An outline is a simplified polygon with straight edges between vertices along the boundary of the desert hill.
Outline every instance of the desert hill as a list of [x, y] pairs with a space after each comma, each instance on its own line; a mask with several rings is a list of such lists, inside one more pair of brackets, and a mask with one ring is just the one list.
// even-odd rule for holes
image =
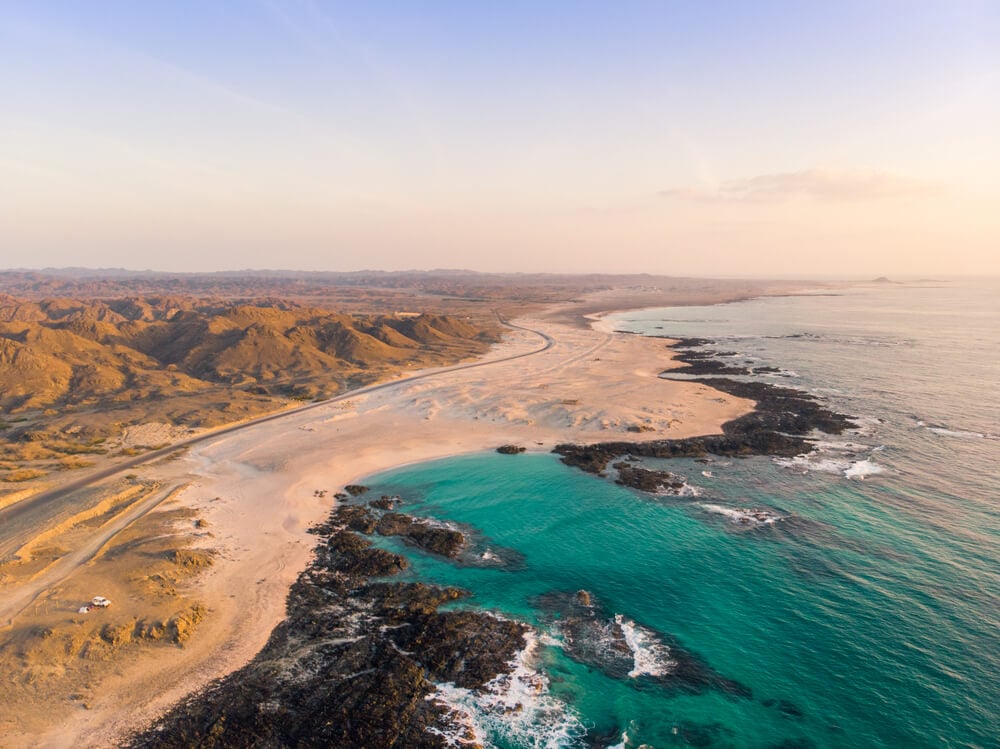
[[0, 301], [0, 409], [9, 414], [30, 409], [93, 404], [169, 395], [172, 389], [191, 391], [211, 385], [268, 385], [277, 392], [289, 392], [307, 381], [327, 393], [338, 388], [337, 381], [368, 379], [363, 372], [436, 356], [459, 358], [480, 352], [492, 337], [480, 328], [447, 317], [425, 314], [414, 317], [376, 316], [354, 317], [312, 308], [282, 308], [247, 304], [217, 305], [163, 298], [118, 300], [114, 302], [59, 300], [28, 302], [8, 297]]
[[170, 296], [93, 300], [63, 298], [28, 300], [0, 294], [0, 436], [4, 441], [0, 464], [0, 480], [33, 477], [44, 471], [66, 466], [65, 455], [106, 451], [105, 441], [128, 425], [154, 421], [177, 427], [214, 426], [283, 407], [292, 401], [329, 397], [340, 390], [371, 382], [404, 368], [449, 363], [480, 354], [497, 338], [498, 331], [444, 315], [349, 315], [290, 302], [225, 302]]

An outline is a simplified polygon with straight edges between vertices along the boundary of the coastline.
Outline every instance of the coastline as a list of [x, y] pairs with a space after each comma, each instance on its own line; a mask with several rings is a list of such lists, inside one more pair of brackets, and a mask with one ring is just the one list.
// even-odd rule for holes
[[[399, 497], [364, 498], [365, 486], [347, 486], [342, 502], [314, 532], [320, 537], [315, 560], [291, 588], [288, 616], [249, 664], [175, 707], [132, 740], [131, 746], [185, 746], [211, 738], [226, 746], [241, 746], [248, 736], [267, 736], [289, 745], [302, 736], [323, 736], [338, 745], [365, 746], [377, 735], [389, 745], [437, 745], [485, 744], [488, 722], [512, 711], [520, 717], [502, 731], [531, 729], [540, 704], [552, 706], [562, 735], [581, 737], [586, 731], [573, 715], [551, 702], [548, 674], [533, 661], [530, 642], [538, 642], [549, 633], [500, 607], [498, 614], [472, 607], [438, 611], [438, 604], [471, 595], [469, 589], [428, 583], [425, 578], [395, 582], [390, 578], [410, 565], [406, 557], [372, 544], [376, 536], [407, 535], [412, 544], [463, 567], [516, 565], [517, 549], [489, 555], [472, 546], [453, 523], [408, 515], [395, 510]], [[644, 459], [746, 457], [755, 455], [788, 456], [811, 451], [813, 429], [833, 434], [856, 427], [848, 418], [824, 408], [805, 392], [758, 383], [750, 388], [756, 407], [723, 423], [715, 433], [656, 435], [646, 441], [617, 440], [555, 445], [562, 462], [652, 496], [698, 496], [682, 477], [643, 463]], [[565, 637], [557, 645], [571, 660], [618, 680], [641, 678], [645, 685], [685, 694], [720, 693], [733, 700], [753, 699], [753, 689], [715, 669], [670, 633], [649, 628], [605, 606], [601, 598], [583, 589], [576, 592], [554, 590], [537, 597], [546, 617], [557, 619]], [[613, 342], [652, 343], [675, 354], [666, 370], [687, 369], [692, 374], [718, 374], [721, 365], [689, 349], [705, 342], [611, 334]], [[763, 508], [735, 510], [715, 505], [701, 505], [706, 511], [726, 514], [727, 522], [741, 529], [769, 527], [786, 518]], [[667, 379], [661, 383], [720, 386], [714, 393], [738, 394], [747, 384], [731, 380]], [[373, 712], [365, 720], [350, 719], [360, 700]], [[519, 679], [535, 691], [519, 697], [509, 690]], [[780, 703], [788, 713], [801, 715], [799, 708], [787, 700]], [[505, 637], [494, 636], [499, 621], [510, 626]], [[526, 450], [514, 441], [503, 452]], [[318, 703], [309, 696], [316, 691], [325, 695]], [[470, 675], [459, 663], [472, 663]], [[264, 714], [255, 706], [272, 705]]]
[[[204, 601], [210, 613], [184, 649], [140, 653], [104, 684], [89, 710], [72, 713], [57, 729], [30, 738], [41, 746], [113, 744], [148, 723], [172, 703], [248, 662], [262, 648], [273, 629], [284, 618], [286, 592], [312, 556], [313, 540], [305, 531], [328, 514], [331, 500], [315, 496], [317, 490], [332, 493], [366, 475], [413, 463], [490, 449], [506, 443], [524, 444], [529, 450], [547, 452], [564, 441], [595, 442], [641, 427], [644, 439], [680, 438], [718, 432], [722, 424], [750, 411], [754, 402], [725, 395], [697, 383], [672, 382], [657, 377], [661, 370], [679, 365], [661, 341], [528, 319], [522, 322], [552, 335], [556, 342], [552, 349], [524, 359], [471, 370], [444, 372], [430, 379], [408, 383], [265, 423], [194, 446], [178, 459], [138, 469], [162, 482], [191, 481], [177, 502], [201, 515], [215, 534], [210, 543], [218, 552], [215, 566], [194, 583], [192, 595]], [[491, 351], [492, 356], [537, 349], [537, 337], [516, 331]]]

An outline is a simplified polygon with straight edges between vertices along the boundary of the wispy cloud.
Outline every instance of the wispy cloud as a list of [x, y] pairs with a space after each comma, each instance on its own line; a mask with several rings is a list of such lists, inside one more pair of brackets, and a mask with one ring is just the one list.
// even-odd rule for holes
[[810, 169], [800, 171], [759, 175], [747, 178], [726, 181], [714, 188], [696, 188], [688, 187], [663, 190], [660, 195], [668, 198], [701, 202], [722, 203], [774, 203], [796, 198], [804, 198], [826, 202], [853, 202], [926, 193], [932, 188], [926, 183], [893, 173], [863, 170], [838, 170]]

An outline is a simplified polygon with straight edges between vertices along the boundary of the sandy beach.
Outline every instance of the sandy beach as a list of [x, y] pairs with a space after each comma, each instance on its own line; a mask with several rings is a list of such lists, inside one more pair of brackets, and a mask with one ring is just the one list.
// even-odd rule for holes
[[[209, 613], [183, 648], [136, 650], [99, 684], [86, 708], [57, 709], [58, 724], [31, 735], [17, 734], [18, 722], [8, 721], [4, 747], [25, 742], [44, 747], [112, 745], [188, 693], [248, 662], [283, 617], [287, 589], [307, 563], [315, 540], [306, 530], [329, 513], [334, 492], [375, 472], [413, 463], [517, 443], [532, 451], [548, 452], [559, 442], [678, 438], [718, 432], [721, 424], [750, 410], [754, 403], [717, 392], [701, 384], [660, 379], [656, 375], [673, 364], [666, 342], [545, 320], [522, 319], [516, 323], [543, 333], [554, 342], [547, 350], [515, 360], [450, 371], [322, 405], [194, 445], [179, 458], [136, 469], [139, 476], [166, 488], [182, 486], [164, 506], [194, 511], [212, 530], [196, 543], [217, 552], [214, 565], [195, 579], [187, 596], [203, 601]], [[514, 330], [482, 360], [487, 361], [538, 350], [544, 341], [534, 332]]]

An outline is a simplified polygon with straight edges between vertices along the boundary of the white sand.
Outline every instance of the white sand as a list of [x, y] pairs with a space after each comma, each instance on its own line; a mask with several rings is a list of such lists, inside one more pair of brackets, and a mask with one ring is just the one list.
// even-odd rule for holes
[[[518, 360], [445, 373], [263, 423], [194, 447], [182, 458], [140, 470], [169, 484], [191, 481], [179, 501], [198, 510], [208, 522], [220, 555], [214, 567], [196, 584], [211, 613], [184, 649], [145, 654], [103, 684], [91, 708], [34, 742], [37, 746], [112, 746], [123, 732], [138, 728], [182, 696], [243, 665], [264, 645], [273, 627], [283, 619], [287, 589], [308, 561], [315, 540], [305, 529], [326, 516], [332, 507], [331, 493], [372, 473], [411, 463], [515, 443], [547, 453], [556, 443], [675, 438], [718, 432], [721, 424], [748, 411], [754, 405], [695, 383], [659, 379], [656, 374], [673, 365], [664, 341], [527, 320], [521, 323], [547, 332], [557, 341], [550, 350]], [[494, 358], [539, 348], [539, 337], [516, 331], [486, 358]], [[653, 430], [639, 434], [625, 432], [627, 426], [643, 424]], [[329, 491], [325, 499], [314, 496], [316, 488]]]

